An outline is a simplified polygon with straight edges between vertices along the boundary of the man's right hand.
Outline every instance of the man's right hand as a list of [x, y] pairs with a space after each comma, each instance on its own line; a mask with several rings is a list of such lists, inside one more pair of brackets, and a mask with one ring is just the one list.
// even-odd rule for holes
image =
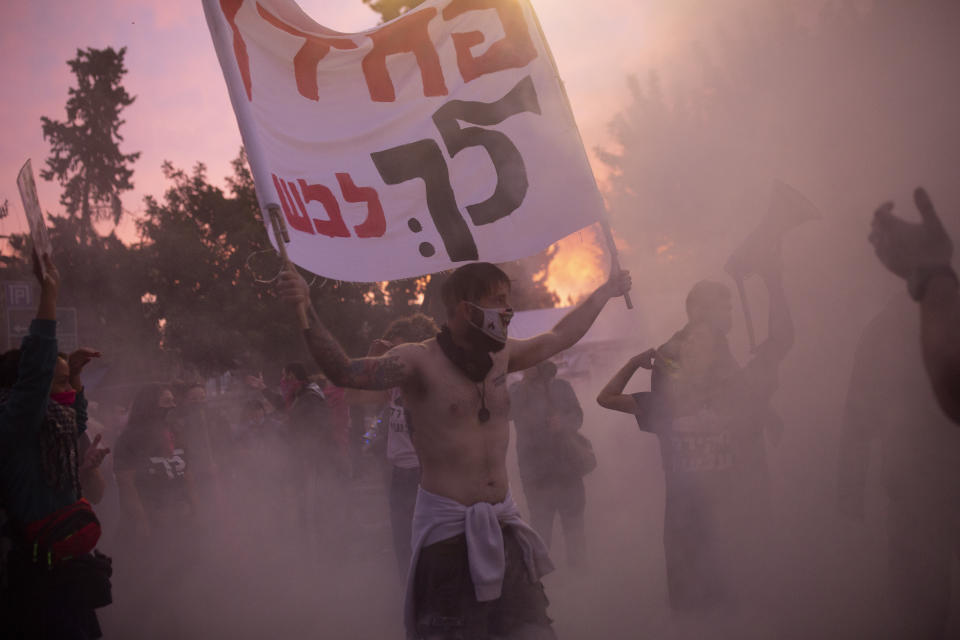
[[306, 281], [297, 271], [293, 265], [288, 265], [281, 273], [278, 280], [277, 293], [282, 300], [295, 306], [304, 305], [309, 307], [310, 301], [310, 292], [309, 287]]
[[653, 370], [653, 365], [656, 355], [656, 350], [652, 348], [634, 356], [631, 360], [631, 364], [639, 368], [643, 368], [649, 370]]
[[878, 257], [885, 267], [895, 274], [905, 279], [910, 277], [919, 269], [932, 266], [949, 265], [951, 260], [953, 245], [936, 212], [925, 189], [917, 188], [914, 194], [915, 203], [923, 220], [919, 224], [907, 222], [892, 214], [893, 202], [887, 202], [876, 210], [869, 239], [873, 246]]

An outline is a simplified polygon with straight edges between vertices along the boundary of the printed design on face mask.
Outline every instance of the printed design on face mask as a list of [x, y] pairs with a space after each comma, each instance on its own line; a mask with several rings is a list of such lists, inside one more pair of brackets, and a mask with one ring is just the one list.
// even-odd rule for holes
[[170, 457], [158, 456], [153, 456], [148, 459], [152, 465], [148, 470], [148, 474], [152, 476], [161, 474], [161, 469], [168, 479], [173, 480], [183, 476], [186, 468], [186, 463], [183, 449], [174, 449]]
[[513, 309], [509, 307], [497, 308], [486, 308], [469, 302], [467, 303], [474, 312], [470, 314], [469, 319], [471, 323], [489, 337], [500, 342], [506, 342], [508, 334], [508, 326], [514, 314]]

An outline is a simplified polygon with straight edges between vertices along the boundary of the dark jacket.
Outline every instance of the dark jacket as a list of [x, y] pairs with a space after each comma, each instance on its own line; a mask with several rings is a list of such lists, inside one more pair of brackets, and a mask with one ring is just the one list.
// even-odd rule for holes
[[[560, 440], [566, 432], [580, 430], [583, 420], [583, 413], [572, 386], [565, 380], [551, 377], [545, 383], [539, 380], [533, 381], [525, 379], [513, 385], [510, 390], [511, 400], [511, 414], [517, 433], [517, 448], [520, 473], [524, 482], [540, 482], [580, 475], [567, 469], [560, 463], [563, 455]], [[562, 425], [559, 431], [550, 429], [548, 420], [552, 417], [560, 417]]]
[[[56, 336], [56, 321], [35, 319], [31, 323], [29, 333], [22, 341], [17, 381], [12, 388], [4, 391], [5, 401], [0, 409], [0, 497], [11, 519], [23, 525], [43, 518], [52, 513], [77, 501], [80, 497], [71, 485], [50, 486], [43, 469], [41, 444], [44, 425], [48, 419], [47, 410], [58, 350]], [[86, 401], [81, 391], [73, 407], [76, 412], [77, 437], [85, 431], [87, 418]]]

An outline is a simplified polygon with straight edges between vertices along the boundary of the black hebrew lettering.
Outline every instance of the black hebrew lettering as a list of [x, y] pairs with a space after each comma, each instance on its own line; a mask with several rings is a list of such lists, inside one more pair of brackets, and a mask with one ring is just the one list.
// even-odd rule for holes
[[500, 132], [478, 127], [461, 128], [459, 121], [484, 126], [496, 125], [514, 115], [524, 112], [541, 113], [536, 91], [531, 77], [527, 76], [518, 82], [516, 86], [494, 103], [454, 100], [446, 103], [434, 113], [433, 119], [452, 158], [465, 148], [483, 146], [491, 158], [497, 177], [497, 183], [493, 195], [485, 201], [465, 207], [473, 223], [479, 226], [492, 223], [511, 214], [522, 204], [528, 189], [527, 175], [523, 159], [518, 149], [506, 135]]
[[[458, 207], [453, 191], [445, 158], [437, 143], [431, 139], [425, 139], [370, 154], [378, 171], [386, 184], [393, 185], [421, 177], [425, 186], [427, 207], [451, 261], [458, 262], [478, 259], [478, 251], [471, 233]], [[421, 254], [428, 256], [433, 254], [433, 247], [424, 242], [420, 248]]]

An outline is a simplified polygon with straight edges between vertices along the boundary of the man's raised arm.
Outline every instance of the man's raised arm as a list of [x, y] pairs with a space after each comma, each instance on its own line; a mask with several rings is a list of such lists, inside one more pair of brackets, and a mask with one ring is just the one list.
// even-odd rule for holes
[[921, 305], [921, 338], [924, 363], [936, 397], [945, 414], [956, 423], [960, 424], [960, 315], [960, 299], [957, 276], [951, 266], [953, 243], [940, 220], [925, 189], [917, 188], [914, 193], [914, 199], [921, 216], [921, 223], [910, 223], [892, 214], [893, 205], [890, 201], [882, 205], [875, 213], [869, 240], [874, 246], [877, 256], [886, 268], [907, 281], [908, 292]]
[[349, 358], [336, 340], [322, 324], [310, 300], [308, 284], [292, 266], [282, 272], [279, 279], [278, 292], [282, 299], [293, 304], [306, 306], [310, 327], [304, 330], [304, 338], [310, 353], [325, 375], [333, 384], [340, 387], [362, 389], [387, 389], [402, 385], [413, 375], [415, 354], [419, 352], [416, 345], [402, 345], [379, 357]]
[[623, 295], [629, 291], [631, 286], [631, 279], [628, 271], [621, 271], [611, 275], [607, 282], [602, 285], [585, 300], [560, 320], [552, 330], [529, 339], [521, 340], [510, 340], [509, 345], [510, 351], [508, 371], [518, 371], [527, 369], [559, 352], [571, 347], [585, 335], [609, 299]]
[[605, 408], [631, 414], [637, 414], [637, 403], [633, 396], [623, 392], [629, 380], [639, 368], [652, 369], [655, 349], [649, 349], [630, 359], [610, 380], [600, 392], [597, 397], [598, 404]]

